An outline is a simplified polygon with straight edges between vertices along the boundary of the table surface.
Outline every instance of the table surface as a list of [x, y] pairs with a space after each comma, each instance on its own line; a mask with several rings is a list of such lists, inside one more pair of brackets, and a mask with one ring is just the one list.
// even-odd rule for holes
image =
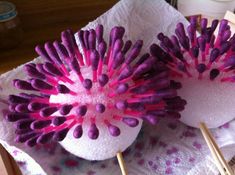
[[[66, 23], [64, 24], [59, 24], [55, 26], [50, 26], [33, 30], [24, 30], [23, 34], [24, 38], [20, 45], [13, 49], [7, 50], [1, 50], [0, 53], [0, 63], [1, 61], [0, 68], [0, 74], [10, 70], [35, 58], [37, 55], [34, 50], [34, 47], [38, 44], [43, 43], [47, 41], [58, 39], [60, 35], [60, 32], [67, 28]], [[74, 29], [78, 29], [79, 28], [79, 24], [70, 24], [70, 28]]]
[[1, 170], [0, 174], [3, 175], [22, 175], [19, 168], [18, 167], [16, 163], [10, 154], [6, 152], [2, 145], [0, 143], [0, 170]]

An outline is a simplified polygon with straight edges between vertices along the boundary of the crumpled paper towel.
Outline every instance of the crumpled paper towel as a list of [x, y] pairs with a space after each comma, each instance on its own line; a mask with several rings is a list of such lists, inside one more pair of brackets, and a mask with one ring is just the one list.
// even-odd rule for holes
[[[169, 121], [162, 120], [157, 127], [144, 127], [138, 138], [133, 144], [124, 154], [129, 173], [131, 175], [159, 175], [168, 174], [181, 175], [182, 173], [190, 175], [204, 174], [211, 175], [218, 173], [213, 161], [210, 157], [209, 151], [198, 129], [188, 127], [177, 121]], [[21, 144], [14, 143], [14, 130], [11, 123], [7, 123], [4, 119], [4, 115], [0, 112], [0, 142], [14, 157], [19, 163], [24, 175], [76, 175], [116, 175], [121, 174], [119, 167], [115, 158], [106, 161], [94, 162], [83, 160], [68, 153], [57, 144], [50, 144], [33, 148], [28, 148]], [[187, 26], [187, 22], [183, 16], [163, 0], [122, 0], [111, 9], [94, 21], [89, 23], [85, 28], [93, 28], [98, 24], [103, 24], [105, 27], [105, 37], [107, 40], [111, 28], [116, 25], [120, 25], [124, 26], [126, 30], [125, 37], [134, 41], [138, 39], [144, 39], [144, 45], [143, 52], [148, 51], [149, 46], [154, 42], [157, 42], [156, 36], [158, 32], [163, 32], [168, 35], [173, 34], [177, 23], [182, 22]], [[12, 86], [12, 80], [16, 78], [21, 78], [25, 77], [22, 66], [11, 71], [0, 76], [0, 110], [4, 113], [7, 108], [6, 101], [8, 95], [18, 93]], [[230, 149], [232, 144], [235, 144], [235, 120], [213, 131], [216, 136], [219, 145], [223, 147], [228, 159], [232, 156], [235, 150]], [[40, 61], [40, 58], [36, 58], [33, 62]]]

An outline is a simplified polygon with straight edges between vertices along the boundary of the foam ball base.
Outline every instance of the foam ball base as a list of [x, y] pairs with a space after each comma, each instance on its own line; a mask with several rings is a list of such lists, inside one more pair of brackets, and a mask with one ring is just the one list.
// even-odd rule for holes
[[226, 123], [235, 118], [235, 107], [234, 109], [235, 100], [234, 83], [222, 83], [219, 81], [212, 81], [205, 79], [199, 80], [195, 78], [184, 78], [178, 79], [182, 84], [182, 88], [177, 92], [181, 97], [187, 100], [187, 106], [184, 111], [181, 112], [181, 116], [180, 121], [190, 126], [195, 127], [199, 127], [199, 123], [202, 122], [206, 123], [209, 128], [215, 128], [220, 126]]
[[[141, 128], [142, 124], [142, 120], [139, 120], [139, 125], [135, 127], [131, 128], [123, 123], [120, 122], [112, 123], [119, 127], [121, 131], [121, 133], [118, 137], [114, 137], [109, 134], [105, 125], [99, 125], [97, 126], [102, 137], [99, 137], [95, 140], [90, 139], [87, 134], [84, 134], [81, 138], [77, 139], [74, 139], [73, 134], [73, 128], [70, 130], [65, 139], [61, 142], [59, 142], [66, 150], [75, 155], [82, 158], [89, 160], [103, 160], [111, 158], [116, 156], [117, 152], [121, 151], [122, 152], [126, 149], [133, 143], [137, 136]], [[83, 129], [85, 133], [87, 133], [89, 128], [89, 125], [83, 125]]]
[[[75, 84], [71, 85], [68, 83], [62, 83], [78, 94], [76, 96], [67, 94], [51, 95], [50, 100], [51, 103], [65, 103], [75, 104], [77, 101], [80, 104], [86, 104], [88, 109], [82, 123], [83, 134], [79, 139], [75, 139], [73, 135], [75, 127], [71, 128], [68, 133], [64, 140], [60, 143], [66, 150], [75, 155], [82, 158], [89, 160], [103, 160], [114, 157], [116, 156], [117, 152], [123, 151], [133, 143], [137, 136], [141, 128], [142, 124], [142, 119], [139, 119], [139, 123], [136, 127], [131, 127], [120, 121], [112, 119], [112, 116], [115, 114], [122, 115], [122, 112], [113, 107], [107, 107], [104, 113], [99, 114], [96, 110], [95, 106], [98, 102], [106, 105], [114, 103], [119, 100], [123, 99], [127, 96], [118, 95], [111, 98], [107, 95], [111, 89], [107, 85], [100, 92], [98, 82], [94, 83], [92, 88], [88, 94], [79, 81], [75, 81], [76, 79], [76, 74], [71, 73], [70, 78], [76, 82]], [[95, 115], [96, 125], [99, 131], [99, 137], [96, 139], [91, 139], [88, 134], [90, 129], [91, 122], [90, 117]], [[106, 117], [113, 125], [117, 126], [120, 130], [120, 135], [115, 137], [110, 135], [109, 131], [107, 127], [103, 121]], [[91, 76], [89, 68], [83, 68], [82, 72], [85, 77], [91, 78]], [[72, 109], [70, 113], [76, 115], [76, 110]], [[125, 117], [130, 117], [132, 116], [125, 115]], [[57, 115], [57, 113], [54, 114]]]

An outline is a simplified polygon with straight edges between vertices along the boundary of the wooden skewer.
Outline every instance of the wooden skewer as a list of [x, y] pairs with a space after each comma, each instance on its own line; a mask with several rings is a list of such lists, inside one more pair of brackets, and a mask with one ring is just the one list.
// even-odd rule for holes
[[214, 159], [216, 163], [217, 167], [222, 175], [234, 175], [234, 173], [233, 171], [226, 161], [221, 151], [215, 141], [213, 137], [208, 129], [205, 124], [206, 123], [201, 122], [199, 125], [203, 136], [209, 148]]
[[212, 144], [213, 145], [218, 158], [219, 158], [220, 161], [223, 165], [225, 169], [226, 168], [227, 171], [233, 174], [235, 173], [233, 171], [226, 161], [220, 149], [214, 139], [212, 135], [209, 130], [203, 122], [203, 127], [204, 127], [207, 133], [211, 140]]
[[117, 155], [118, 162], [122, 173], [122, 175], [128, 175], [124, 160], [122, 154], [122, 152], [118, 152]]
[[227, 173], [228, 174], [234, 175], [234, 172], [228, 164], [223, 155], [220, 149], [215, 141], [213, 137], [207, 128], [206, 127], [209, 137], [210, 137], [216, 153], [218, 158], [219, 158], [220, 163], [221, 162]]
[[[210, 149], [213, 156], [213, 157], [217, 163], [217, 167], [219, 168], [220, 166], [220, 172], [222, 169], [223, 174], [225, 173], [225, 174], [234, 175], [233, 171], [230, 166], [229, 166], [224, 158], [224, 157], [221, 151], [215, 141], [213, 137], [208, 129], [204, 123], [201, 123], [202, 132], [204, 137], [207, 142], [208, 146]], [[226, 173], [224, 172], [226, 171]]]
[[202, 123], [200, 123], [200, 128], [206, 142], [210, 150], [214, 160], [215, 160], [216, 165], [219, 170], [220, 174], [222, 175], [226, 175], [226, 174], [222, 165], [221, 162], [220, 162], [218, 157], [216, 153], [213, 145], [210, 138], [207, 133], [205, 128], [204, 127]]

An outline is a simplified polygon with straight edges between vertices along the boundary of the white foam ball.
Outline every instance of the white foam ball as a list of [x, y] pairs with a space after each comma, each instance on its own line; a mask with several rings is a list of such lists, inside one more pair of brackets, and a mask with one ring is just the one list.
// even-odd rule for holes
[[235, 118], [235, 84], [226, 82], [223, 83], [218, 80], [211, 81], [211, 80], [203, 78], [201, 81], [196, 78], [180, 78], [175, 80], [182, 83], [182, 88], [178, 90], [178, 95], [187, 101], [185, 108], [185, 110], [181, 112], [182, 116], [180, 120], [181, 121], [186, 124], [193, 127], [199, 127], [199, 122], [205, 122], [209, 128], [213, 128], [218, 127], [226, 123]]
[[[60, 142], [60, 143], [66, 150], [75, 155], [82, 158], [90, 160], [102, 160], [115, 157], [118, 151], [123, 151], [131, 145], [135, 140], [141, 128], [142, 124], [142, 119], [139, 119], [139, 124], [135, 127], [131, 127], [120, 121], [113, 119], [113, 115], [132, 118], [134, 116], [129, 116], [118, 110], [113, 106], [110, 107], [109, 104], [115, 104], [115, 102], [128, 98], [128, 95], [116, 95], [111, 98], [107, 95], [112, 91], [107, 84], [101, 91], [97, 82], [93, 84], [90, 94], [87, 94], [86, 90], [78, 80], [77, 82], [77, 76], [73, 71], [68, 78], [74, 80], [74, 84], [60, 82], [61, 84], [65, 84], [71, 90], [77, 93], [77, 95], [66, 94], [50, 95], [50, 103], [71, 104], [79, 103], [78, 105], [72, 109], [68, 115], [73, 115], [78, 117], [76, 113], [76, 108], [80, 105], [86, 105], [88, 109], [87, 110], [86, 115], [82, 117], [83, 119], [82, 125], [83, 133], [82, 137], [77, 139], [73, 137], [73, 131], [77, 125], [76, 125], [70, 129], [64, 140]], [[99, 131], [99, 135], [97, 139], [93, 140], [88, 136], [88, 132], [91, 125], [91, 117], [94, 117], [96, 122], [95, 123]], [[115, 137], [110, 134], [108, 128], [104, 123], [105, 118], [113, 125], [117, 126], [121, 132], [119, 136]], [[96, 111], [95, 105], [99, 103], [103, 103], [106, 107], [105, 112], [101, 114]], [[82, 71], [84, 77], [92, 79], [90, 72], [90, 68], [83, 68]], [[52, 115], [60, 115], [58, 112]]]
[[119, 127], [121, 131], [121, 133], [118, 137], [114, 137], [110, 135], [106, 126], [104, 125], [99, 125], [97, 126], [99, 130], [99, 137], [95, 140], [90, 139], [88, 136], [89, 125], [83, 125], [83, 134], [81, 138], [77, 139], [76, 140], [73, 136], [73, 129], [70, 130], [65, 139], [61, 142], [60, 143], [66, 150], [75, 155], [82, 158], [89, 160], [102, 160], [114, 157], [116, 156], [117, 152], [121, 151], [122, 152], [132, 144], [135, 140], [140, 130], [142, 125], [141, 119], [139, 125], [133, 128], [132, 128], [121, 122], [112, 123]]

